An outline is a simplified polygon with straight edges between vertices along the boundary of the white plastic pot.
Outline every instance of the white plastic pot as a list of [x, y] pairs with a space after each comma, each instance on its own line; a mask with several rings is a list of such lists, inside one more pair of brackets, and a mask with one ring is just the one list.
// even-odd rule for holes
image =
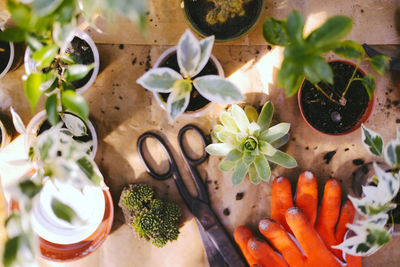
[[[94, 59], [94, 66], [93, 70], [92, 75], [89, 80], [83, 87], [77, 88], [76, 87], [76, 92], [80, 94], [83, 94], [87, 89], [91, 87], [95, 80], [97, 76], [99, 71], [100, 63], [99, 53], [97, 48], [94, 42], [90, 36], [85, 32], [82, 31], [78, 29], [76, 29], [74, 33], [74, 37], [77, 37], [85, 41], [90, 47], [93, 53]], [[35, 62], [32, 58], [32, 53], [31, 48], [27, 47], [24, 58], [25, 70], [28, 75], [35, 71], [36, 66]]]
[[14, 45], [12, 42], [9, 42], [10, 48], [10, 56], [7, 64], [5, 69], [0, 74], [0, 78], [2, 78], [5, 74], [9, 72], [13, 64], [15, 56], [15, 52]]
[[[194, 111], [186, 111], [179, 117], [184, 117], [188, 118], [199, 117], [203, 115], [215, 104], [214, 102], [210, 102], [205, 106], [198, 110]], [[168, 49], [162, 53], [155, 63], [154, 68], [158, 68], [165, 60], [170, 54], [175, 53], [176, 53], [177, 49], [177, 45]], [[224, 75], [224, 71], [220, 63], [215, 56], [211, 55], [210, 58], [213, 63], [216, 67], [218, 71], [218, 75], [221, 77], [225, 77]], [[166, 103], [157, 92], [153, 92], [153, 94], [155, 98], [161, 107], [165, 110], [167, 110], [167, 106]]]
[[[72, 244], [77, 243], [89, 237], [99, 226], [103, 219], [105, 210], [105, 199], [102, 187], [88, 185], [83, 188], [82, 192], [71, 185], [64, 184], [56, 180], [52, 180], [48, 179], [45, 183], [40, 195], [34, 199], [31, 219], [33, 230], [42, 238], [56, 244]], [[84, 223], [77, 225], [73, 225], [57, 217], [52, 210], [51, 205], [53, 197], [72, 208]]]
[[[26, 133], [25, 138], [25, 150], [28, 154], [29, 148], [32, 144], [35, 139], [36, 139], [38, 131], [40, 127], [47, 119], [46, 111], [43, 110], [35, 115], [28, 124]], [[98, 144], [97, 134], [93, 125], [90, 121], [87, 121], [86, 125], [91, 134], [93, 141], [92, 157], [95, 158], [97, 150]]]

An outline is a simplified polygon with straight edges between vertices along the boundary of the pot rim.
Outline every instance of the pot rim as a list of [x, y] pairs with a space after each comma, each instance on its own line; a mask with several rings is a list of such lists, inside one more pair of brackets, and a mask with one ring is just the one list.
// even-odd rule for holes
[[[35, 139], [36, 139], [38, 127], [47, 119], [46, 110], [41, 110], [43, 111], [38, 112], [30, 121], [26, 129], [26, 133], [24, 141], [25, 149], [26, 153], [30, 152], [29, 151], [29, 148]], [[94, 159], [96, 155], [98, 147], [98, 140], [96, 131], [94, 127], [94, 126], [90, 120], [89, 120], [85, 123], [88, 128], [92, 136], [93, 145], [92, 154], [92, 158]]]
[[[311, 124], [306, 118], [304, 114], [301, 102], [301, 94], [304, 83], [306, 79], [304, 78], [298, 91], [297, 95], [298, 101], [298, 105], [301, 115], [303, 119], [309, 127], [310, 127], [315, 131], [322, 134], [329, 136], [336, 137], [344, 136], [354, 132], [354, 131], [358, 130], [361, 126], [361, 124], [365, 123], [370, 117], [372, 113], [374, 105], [375, 105], [375, 90], [372, 97], [368, 104], [367, 108], [361, 118], [356, 125], [346, 132], [337, 134], [327, 133], [321, 131], [317, 129], [313, 126]], [[335, 62], [340, 62], [356, 67], [356, 64], [355, 64], [351, 61], [338, 58], [339, 59], [336, 59], [328, 60], [328, 63]], [[363, 76], [367, 75], [366, 71], [359, 66], [358, 69], [363, 75]]]
[[[235, 41], [240, 39], [252, 32], [261, 19], [264, 10], [266, 5], [266, 0], [260, 0], [261, 2], [261, 6], [260, 11], [256, 19], [251, 27], [247, 30], [241, 34], [235, 37], [227, 39], [215, 39], [215, 42], [220, 43]], [[185, 0], [181, 0], [181, 5], [180, 5], [183, 11], [185, 21], [195, 33], [202, 37], [207, 37], [207, 35], [206, 35], [196, 28], [191, 21], [192, 20], [188, 17], [184, 3]]]
[[[203, 107], [195, 111], [186, 111], [178, 117], [187, 118], [200, 117], [210, 110], [213, 105], [214, 107], [215, 103], [211, 101]], [[177, 51], [177, 46], [173, 46], [163, 52], [157, 60], [154, 65], [153, 68], [158, 68], [165, 58], [171, 54]], [[223, 78], [225, 77], [223, 68], [218, 60], [215, 56], [211, 54], [210, 58], [216, 67], [218, 71], [218, 75]], [[161, 99], [160, 95], [156, 92], [152, 92], [158, 103], [161, 107], [163, 110], [167, 111], [166, 103]]]
[[[99, 52], [92, 38], [85, 32], [75, 28], [73, 36], [81, 39], [85, 41], [90, 47], [93, 53], [94, 59], [94, 65], [93, 72], [88, 82], [83, 86], [79, 88], [74, 89], [78, 94], [82, 94], [90, 88], [93, 84], [97, 77], [99, 70], [100, 65], [100, 61]], [[25, 51], [24, 59], [25, 71], [28, 75], [34, 72], [35, 70], [35, 63], [33, 59], [31, 58], [32, 54], [31, 48], [27, 47]]]
[[7, 64], [5, 69], [0, 74], [0, 78], [1, 78], [10, 71], [12, 64], [14, 60], [15, 54], [14, 43], [12, 42], [8, 42], [10, 47], [10, 53], [9, 60]]

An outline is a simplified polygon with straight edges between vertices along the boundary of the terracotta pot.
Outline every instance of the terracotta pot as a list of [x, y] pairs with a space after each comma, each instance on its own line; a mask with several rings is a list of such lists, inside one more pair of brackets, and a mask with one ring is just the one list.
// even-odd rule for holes
[[[211, 35], [215, 35], [215, 42], [228, 42], [243, 38], [245, 36], [254, 29], [260, 20], [262, 16], [265, 9], [266, 0], [251, 0], [255, 2], [258, 2], [258, 6], [254, 9], [256, 13], [252, 19], [248, 24], [241, 24], [244, 28], [237, 28], [235, 32], [232, 36], [226, 37], [219, 37], [217, 32], [214, 32], [210, 29], [206, 30], [204, 25], [199, 25], [199, 23], [196, 23], [194, 18], [190, 11], [193, 11], [191, 7], [189, 7], [189, 1], [195, 2], [200, 1], [208, 1], [206, 0], [181, 0], [181, 5], [186, 23], [190, 26], [192, 30], [202, 37], [206, 37]], [[225, 24], [220, 27], [222, 28], [229, 23], [225, 23]], [[250, 4], [249, 2], [245, 4]], [[242, 16], [236, 15], [238, 17]]]
[[[46, 111], [43, 110], [35, 115], [31, 120], [28, 125], [25, 137], [25, 149], [27, 153], [29, 152], [29, 148], [32, 144], [35, 139], [36, 139], [38, 131], [41, 125], [45, 122], [47, 118]], [[97, 136], [96, 131], [93, 125], [90, 121], [87, 121], [86, 125], [91, 134], [93, 142], [92, 154], [92, 158], [95, 158], [97, 152], [98, 144], [98, 140]]]
[[[369, 102], [368, 106], [358, 123], [345, 133], [332, 134], [323, 132], [315, 128], [305, 117], [301, 101], [301, 94], [304, 83], [306, 79], [304, 79], [301, 85], [297, 95], [298, 99], [298, 104], [301, 115], [306, 123], [314, 130], [320, 133], [330, 136], [342, 136], [347, 135], [355, 131], [361, 127], [361, 124], [365, 123], [370, 117], [375, 103], [375, 91], [372, 98]], [[342, 62], [351, 66], [356, 67], [356, 66], [353, 62], [345, 60], [340, 59], [336, 59], [334, 60], [329, 60], [328, 63], [335, 62]], [[362, 69], [359, 66], [358, 70], [365, 76], [366, 72]]]
[[[77, 37], [85, 41], [90, 47], [93, 53], [94, 59], [94, 65], [93, 72], [88, 82], [83, 86], [79, 88], [76, 88], [76, 92], [80, 94], [83, 94], [86, 90], [90, 88], [94, 82], [97, 76], [99, 71], [100, 63], [99, 53], [97, 47], [92, 39], [87, 33], [82, 31], [78, 29], [76, 29], [74, 33], [74, 37]], [[25, 60], [25, 70], [28, 75], [35, 71], [36, 65], [34, 61], [31, 57], [33, 52], [31, 50], [28, 46], [25, 52], [24, 62]]]
[[[184, 117], [189, 118], [198, 117], [204, 115], [214, 104], [215, 103], [211, 102], [209, 103], [203, 107], [195, 111], [186, 111], [179, 117]], [[158, 68], [166, 59], [167, 57], [173, 53], [176, 53], [177, 49], [177, 45], [168, 49], [162, 53], [155, 63], [154, 68]], [[210, 59], [218, 70], [218, 74], [220, 77], [224, 77], [224, 72], [222, 67], [218, 60], [212, 55], [211, 54]], [[159, 93], [153, 92], [153, 94], [155, 98], [161, 107], [165, 110], [167, 110], [167, 106], [166, 102], [162, 99]]]

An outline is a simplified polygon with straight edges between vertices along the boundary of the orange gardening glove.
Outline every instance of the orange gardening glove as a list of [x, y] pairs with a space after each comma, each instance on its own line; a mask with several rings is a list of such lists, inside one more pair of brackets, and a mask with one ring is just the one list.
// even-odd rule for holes
[[[250, 266], [322, 266], [326, 267], [333, 266], [342, 266], [334, 255], [342, 260], [342, 251], [333, 249], [329, 246], [338, 244], [342, 242], [346, 231], [346, 223], [352, 223], [355, 211], [349, 200], [343, 207], [340, 218], [337, 224], [340, 210], [341, 192], [340, 184], [334, 179], [327, 182], [319, 216], [316, 224], [318, 200], [317, 180], [311, 172], [306, 172], [300, 175], [297, 187], [296, 205], [303, 210], [294, 207], [290, 183], [286, 178], [280, 177], [274, 181], [272, 187], [271, 216], [276, 222], [269, 220], [260, 220], [259, 230], [280, 253], [283, 258], [272, 250], [268, 243], [255, 238], [250, 230], [246, 226], [241, 226], [236, 229], [234, 236]], [[361, 257], [347, 256], [347, 266], [356, 267], [361, 266]], [[301, 251], [287, 232], [294, 234], [302, 250]]]

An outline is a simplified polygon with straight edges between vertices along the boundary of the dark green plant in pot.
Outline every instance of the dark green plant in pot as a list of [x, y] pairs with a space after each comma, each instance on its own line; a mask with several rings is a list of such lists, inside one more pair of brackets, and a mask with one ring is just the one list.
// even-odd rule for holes
[[[285, 47], [284, 54], [284, 59], [278, 74], [278, 86], [283, 87], [287, 97], [293, 96], [299, 89], [304, 79], [304, 78], [311, 82], [319, 91], [336, 104], [346, 106], [346, 94], [352, 82], [360, 79], [371, 100], [375, 87], [375, 80], [374, 76], [370, 74], [366, 75], [362, 78], [356, 78], [355, 75], [361, 62], [364, 61], [369, 61], [371, 65], [380, 75], [384, 75], [389, 63], [389, 58], [381, 55], [370, 58], [366, 58], [364, 50], [360, 44], [351, 40], [341, 40], [351, 31], [352, 25], [352, 19], [344, 16], [335, 16], [328, 18], [324, 24], [305, 37], [303, 32], [305, 21], [304, 17], [298, 11], [292, 11], [286, 19], [282, 20], [277, 20], [271, 17], [267, 18], [263, 26], [263, 35], [266, 41], [271, 44]], [[335, 99], [322, 88], [319, 83], [332, 84], [334, 76], [331, 68], [322, 55], [328, 52], [333, 52], [337, 55], [344, 58], [356, 61], [356, 67], [351, 78], [340, 96]]]

